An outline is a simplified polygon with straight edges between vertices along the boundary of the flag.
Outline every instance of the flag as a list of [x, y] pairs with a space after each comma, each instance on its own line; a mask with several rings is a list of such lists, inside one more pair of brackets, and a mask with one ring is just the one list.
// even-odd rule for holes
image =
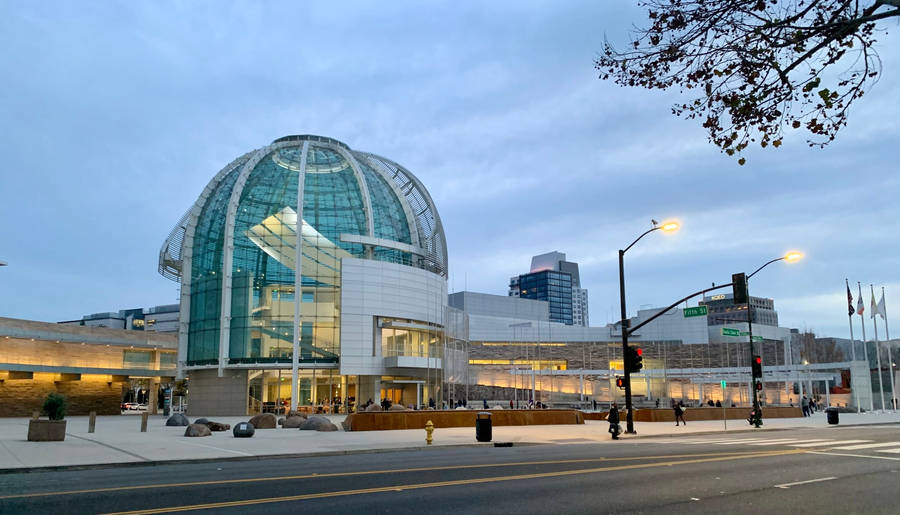
[[875, 311], [884, 319], [886, 319], [886, 310], [884, 293], [882, 293], [882, 297], [880, 301], [878, 303]]
[[872, 292], [871, 297], [871, 304], [870, 302], [871, 310], [870, 317], [874, 319], [875, 317], [878, 313], [878, 307], [876, 301], [875, 302], [874, 292]]
[[863, 300], [862, 299], [861, 294], [858, 300], [856, 310], [856, 312], [861, 318], [865, 309]]
[[852, 301], [853, 301], [853, 298], [848, 285], [847, 287], [848, 309], [848, 316], [852, 316], [855, 312]]

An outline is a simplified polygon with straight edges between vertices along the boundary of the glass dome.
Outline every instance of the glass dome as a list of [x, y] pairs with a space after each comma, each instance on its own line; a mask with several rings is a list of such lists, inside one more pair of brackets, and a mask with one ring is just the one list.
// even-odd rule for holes
[[301, 361], [335, 361], [339, 355], [340, 259], [352, 257], [390, 262], [416, 267], [447, 277], [446, 241], [438, 213], [427, 190], [412, 173], [390, 160], [370, 153], [355, 151], [340, 141], [319, 136], [303, 135], [280, 138], [270, 145], [239, 157], [216, 175], [167, 238], [160, 251], [159, 270], [162, 275], [182, 283], [182, 321], [188, 337], [186, 365], [204, 365], [290, 361], [295, 320], [300, 318]]

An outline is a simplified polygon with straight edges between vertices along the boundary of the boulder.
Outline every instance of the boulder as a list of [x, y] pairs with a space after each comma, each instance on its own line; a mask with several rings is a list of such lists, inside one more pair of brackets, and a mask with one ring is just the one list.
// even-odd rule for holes
[[282, 424], [284, 428], [293, 428], [295, 429], [300, 427], [307, 421], [307, 417], [303, 416], [290, 416], [285, 418]]
[[344, 431], [350, 431], [351, 429], [351, 425], [352, 415], [347, 415], [347, 416], [341, 423], [341, 425]]
[[215, 432], [228, 431], [232, 427], [228, 424], [211, 421], [209, 421], [205, 424], [211, 431]]
[[307, 419], [299, 428], [301, 430], [310, 430], [326, 432], [334, 431], [338, 431], [337, 426], [324, 417], [312, 416]]
[[187, 427], [184, 436], [189, 437], [199, 437], [210, 436], [211, 432], [209, 428], [205, 425], [201, 424], [192, 424]]
[[390, 406], [389, 411], [408, 411], [408, 409], [402, 405], [400, 404], [394, 404]]
[[197, 424], [207, 425], [209, 421], [207, 418], [198, 418], [192, 423]]
[[277, 423], [278, 426], [282, 426], [284, 425], [285, 417], [280, 417], [282, 418], [278, 418]]
[[237, 438], [252, 437], [255, 432], [255, 428], [251, 423], [247, 422], [242, 422], [235, 425], [233, 431], [233, 436]]
[[260, 414], [255, 416], [250, 419], [249, 423], [252, 424], [255, 429], [273, 429], [277, 427], [276, 424], [277, 421], [275, 415], [270, 413], [266, 413], [264, 414]]
[[166, 422], [165, 426], [188, 426], [189, 422], [187, 418], [181, 413], [176, 413], [169, 417]]
[[380, 405], [376, 404], [370, 404], [365, 410], [365, 412], [379, 412], [383, 411], [382, 407]]

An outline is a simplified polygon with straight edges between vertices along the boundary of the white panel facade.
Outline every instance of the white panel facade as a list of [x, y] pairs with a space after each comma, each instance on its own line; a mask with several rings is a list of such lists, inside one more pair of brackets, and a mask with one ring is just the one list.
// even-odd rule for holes
[[422, 269], [392, 263], [345, 257], [342, 261], [341, 288], [341, 350], [340, 371], [341, 375], [387, 375], [382, 353], [380, 337], [375, 321], [377, 317], [390, 317], [443, 325], [442, 315], [446, 306], [447, 292], [446, 280], [440, 276]]
[[[633, 341], [654, 341], [679, 340], [686, 344], [704, 344], [709, 343], [709, 332], [706, 316], [685, 317], [682, 308], [674, 308], [636, 331], [638, 332], [628, 338]], [[658, 313], [662, 309], [650, 309], [648, 310], [639, 310], [637, 317], [631, 319], [632, 327]]]

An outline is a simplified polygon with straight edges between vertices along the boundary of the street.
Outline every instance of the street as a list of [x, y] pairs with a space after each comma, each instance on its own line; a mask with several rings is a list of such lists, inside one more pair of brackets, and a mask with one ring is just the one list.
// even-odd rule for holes
[[630, 513], [898, 513], [900, 499], [895, 487], [900, 481], [900, 425], [637, 438], [597, 443], [561, 441], [554, 445], [519, 445], [512, 447], [461, 447], [301, 458], [264, 459], [7, 474], [0, 476], [0, 513], [162, 513], [197, 510], [239, 513], [274, 513], [302, 511], [306, 513]]

